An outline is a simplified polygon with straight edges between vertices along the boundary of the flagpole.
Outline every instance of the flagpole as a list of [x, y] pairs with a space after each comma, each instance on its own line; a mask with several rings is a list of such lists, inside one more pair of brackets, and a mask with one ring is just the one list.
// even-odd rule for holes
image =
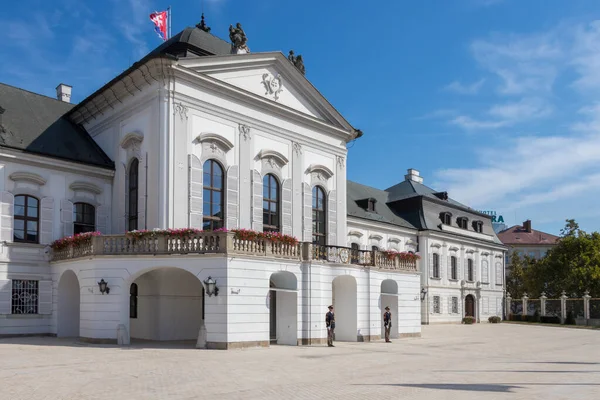
[[168, 38], [166, 39], [170, 39], [171, 37], [171, 29], [172, 21], [171, 23], [172, 17], [172, 13], [171, 6], [169, 6], [167, 10], [168, 12], [168, 34], [167, 32]]

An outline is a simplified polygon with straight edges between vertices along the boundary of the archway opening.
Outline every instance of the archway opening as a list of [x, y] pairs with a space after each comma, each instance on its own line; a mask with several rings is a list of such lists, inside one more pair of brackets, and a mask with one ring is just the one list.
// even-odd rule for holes
[[381, 337], [385, 338], [385, 329], [383, 321], [383, 314], [385, 311], [385, 307], [389, 307], [392, 315], [391, 321], [392, 323], [390, 333], [390, 338], [399, 338], [398, 315], [398, 285], [396, 281], [391, 279], [382, 280], [381, 287], [381, 300], [380, 304], [381, 312]]
[[332, 302], [334, 307], [336, 327], [335, 330], [335, 340], [357, 342], [358, 327], [357, 320], [357, 284], [355, 278], [349, 275], [343, 275], [335, 278], [332, 283]]
[[468, 317], [475, 317], [475, 299], [473, 295], [470, 294], [465, 297], [465, 316]]
[[292, 273], [284, 271], [280, 271], [272, 274], [270, 278], [270, 285], [268, 307], [269, 307], [270, 337], [271, 344], [290, 345], [297, 345], [298, 340], [297, 315], [297, 277]]
[[199, 279], [188, 271], [176, 268], [158, 268], [145, 273], [134, 280], [128, 289], [129, 295], [130, 336], [132, 340], [139, 339], [157, 341], [180, 341], [197, 340], [203, 320], [203, 309], [204, 305], [203, 286]]
[[80, 337], [80, 287], [78, 279], [76, 275], [73, 271], [69, 270], [63, 273], [60, 279], [58, 287], [58, 310], [57, 333], [58, 337]]

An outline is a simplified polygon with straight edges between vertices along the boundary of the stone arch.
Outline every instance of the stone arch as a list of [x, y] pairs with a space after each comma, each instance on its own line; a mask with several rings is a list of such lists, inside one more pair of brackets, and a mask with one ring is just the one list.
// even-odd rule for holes
[[343, 275], [335, 278], [332, 282], [332, 302], [334, 309], [336, 322], [335, 335], [335, 340], [344, 341], [356, 342], [358, 330], [357, 309], [357, 283], [355, 278], [350, 275]]
[[295, 274], [287, 271], [279, 271], [271, 274], [269, 281], [269, 300], [267, 303], [269, 310], [270, 339], [272, 344], [291, 345], [298, 345], [297, 310], [297, 278]]
[[71, 270], [67, 270], [59, 277], [58, 290], [57, 331], [57, 337], [80, 337], [80, 285], [76, 274]]

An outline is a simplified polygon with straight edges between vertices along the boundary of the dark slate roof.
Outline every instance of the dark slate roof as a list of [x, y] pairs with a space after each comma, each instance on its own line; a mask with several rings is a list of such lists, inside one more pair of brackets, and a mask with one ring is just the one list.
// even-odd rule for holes
[[180, 58], [185, 57], [212, 55], [227, 55], [231, 54], [231, 44], [219, 38], [196, 27], [187, 27], [151, 52], [150, 55], [166, 54]]
[[[354, 217], [371, 220], [377, 222], [385, 223], [407, 228], [416, 229], [418, 228], [397, 214], [387, 205], [388, 201], [388, 192], [367, 186], [351, 181], [347, 181], [347, 214]], [[374, 198], [376, 202], [375, 212], [369, 212], [356, 203], [369, 198]]]
[[0, 146], [21, 150], [32, 153], [114, 169], [114, 163], [95, 142], [84, 129], [72, 124], [64, 115], [75, 105], [0, 83], [0, 107], [6, 110], [1, 117], [0, 130]]
[[[385, 190], [390, 194], [389, 201], [393, 202], [417, 196], [422, 196], [434, 200], [440, 200], [438, 196], [435, 195], [436, 191], [420, 183], [410, 180], [405, 180]], [[453, 206], [469, 209], [471, 208], [450, 198], [446, 201]]]
[[524, 226], [516, 225], [498, 233], [498, 237], [504, 245], [521, 245], [528, 246], [532, 245], [537, 246], [547, 246], [556, 245], [561, 237], [533, 229], [527, 230]]

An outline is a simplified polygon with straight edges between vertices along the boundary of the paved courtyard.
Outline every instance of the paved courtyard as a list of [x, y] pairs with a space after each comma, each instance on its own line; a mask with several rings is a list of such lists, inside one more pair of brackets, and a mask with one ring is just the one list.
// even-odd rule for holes
[[378, 399], [598, 399], [600, 395], [600, 331], [499, 324], [474, 326], [447, 325], [424, 327], [423, 338], [397, 340], [393, 343], [337, 343], [337, 347], [279, 347], [226, 351], [203, 351], [177, 346], [136, 345], [129, 348], [89, 345], [67, 340], [43, 338], [0, 339], [0, 400], [40, 399], [110, 399]]

